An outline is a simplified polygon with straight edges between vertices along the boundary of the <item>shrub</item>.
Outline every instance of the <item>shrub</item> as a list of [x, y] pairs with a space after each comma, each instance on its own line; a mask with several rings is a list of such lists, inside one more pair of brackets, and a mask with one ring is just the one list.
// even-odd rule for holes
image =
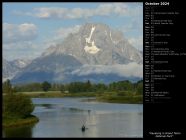
[[137, 86], [137, 94], [143, 95], [141, 94], [143, 94], [143, 83], [139, 83]]
[[51, 87], [51, 84], [46, 81], [45, 80], [42, 84], [43, 91], [47, 92]]
[[28, 116], [33, 112], [34, 108], [34, 106], [30, 98], [21, 94], [16, 94], [18, 95], [12, 94], [14, 95], [7, 95], [4, 97], [3, 98], [3, 115], [7, 117], [17, 117], [24, 118]]

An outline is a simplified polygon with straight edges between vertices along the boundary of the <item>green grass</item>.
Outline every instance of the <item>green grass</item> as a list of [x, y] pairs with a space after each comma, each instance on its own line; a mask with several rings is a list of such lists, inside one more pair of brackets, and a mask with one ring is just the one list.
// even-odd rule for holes
[[11, 117], [7, 117], [3, 116], [2, 123], [3, 121], [3, 127], [7, 127], [20, 126], [28, 124], [32, 124], [38, 122], [39, 120], [36, 116], [30, 115], [29, 117], [25, 118]]
[[116, 92], [116, 91], [100, 93], [92, 92], [73, 93], [62, 93], [59, 91], [50, 91], [46, 92], [40, 91], [41, 92], [37, 91], [39, 92], [21, 92], [24, 94], [32, 98], [55, 98], [72, 97], [96, 97], [96, 100], [102, 102], [119, 103], [139, 104], [141, 104], [143, 103], [143, 95], [137, 95], [133, 92], [132, 91], [128, 91]]
[[49, 93], [47, 94], [52, 93], [61, 93], [61, 91], [46, 91], [48, 92], [40, 91], [33, 91], [31, 92], [22, 92], [20, 93], [27, 94], [40, 94]]
[[105, 94], [100, 96], [96, 96], [96, 100], [102, 102], [116, 103], [120, 103], [135, 104], [142, 104], [143, 102], [143, 95], [135, 95], [134, 93], [126, 91], [127, 92], [117, 93], [105, 93]]
[[30, 97], [33, 98], [60, 98], [65, 96], [61, 93], [59, 93], [53, 92], [55, 93], [50, 93], [46, 92], [45, 94], [45, 92], [41, 92], [35, 93], [29, 92], [31, 93], [25, 93], [25, 95]]
[[[46, 92], [40, 91], [42, 92], [22, 92], [23, 94], [28, 96], [32, 98], [56, 98], [71, 97], [95, 97], [96, 95], [96, 93], [90, 92], [88, 92], [84, 93], [86, 92], [80, 93], [62, 93], [59, 91], [50, 91]], [[20, 93], [15, 93], [18, 94]]]
[[63, 95], [66, 97], [95, 97], [96, 95], [96, 93], [92, 92], [86, 92], [82, 93], [67, 93]]

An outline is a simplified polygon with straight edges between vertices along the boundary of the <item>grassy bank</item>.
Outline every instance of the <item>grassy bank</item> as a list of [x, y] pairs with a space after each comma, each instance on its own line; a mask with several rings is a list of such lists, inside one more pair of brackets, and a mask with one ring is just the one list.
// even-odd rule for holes
[[115, 103], [120, 103], [135, 104], [142, 104], [143, 102], [143, 97], [139, 95], [140, 96], [128, 96], [124, 97], [120, 96], [109, 96], [103, 97], [105, 96], [97, 97], [96, 96], [96, 100], [100, 102], [104, 102]]
[[[96, 93], [90, 92], [88, 92], [84, 93], [86, 92], [80, 93], [62, 93], [59, 91], [52, 91], [44, 92], [40, 91], [42, 92], [22, 92], [23, 94], [28, 96], [32, 98], [55, 98], [70, 97], [95, 97], [96, 95]], [[18, 92], [17, 94], [19, 94]]]
[[106, 92], [100, 93], [92, 92], [74, 93], [62, 93], [59, 91], [52, 91], [44, 92], [40, 91], [42, 92], [24, 92], [24, 94], [32, 98], [55, 98], [72, 97], [96, 97], [96, 100], [100, 102], [118, 103], [136, 104], [142, 104], [143, 102], [143, 95], [139, 95], [134, 93], [130, 91], [120, 92]]
[[[22, 92], [23, 94], [32, 98], [60, 98], [64, 97], [64, 95], [58, 91], [50, 91], [46, 92], [40, 91], [42, 92]], [[18, 92], [17, 94], [19, 94]]]
[[105, 93], [101, 95], [97, 96], [96, 95], [96, 100], [100, 102], [118, 103], [136, 104], [142, 104], [143, 102], [143, 95], [139, 95], [132, 92], [126, 91], [127, 92], [123, 92], [115, 93], [117, 92]]
[[3, 117], [2, 121], [3, 119], [3, 127], [8, 127], [19, 126], [28, 124], [32, 124], [38, 122], [39, 120], [36, 116], [30, 115], [29, 117], [25, 118], [11, 117]]

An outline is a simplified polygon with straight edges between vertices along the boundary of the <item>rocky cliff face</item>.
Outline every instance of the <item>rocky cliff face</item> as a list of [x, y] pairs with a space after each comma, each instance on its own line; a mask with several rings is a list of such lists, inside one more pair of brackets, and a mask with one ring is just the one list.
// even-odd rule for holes
[[32, 62], [29, 60], [23, 60], [19, 59], [11, 61], [7, 61], [6, 59], [3, 59], [3, 81], [7, 79], [11, 79], [19, 72], [30, 63]]
[[[100, 67], [100, 71], [103, 71], [99, 74], [104, 74], [104, 70], [105, 70], [111, 66], [117, 65], [126, 66], [131, 63], [135, 63], [141, 67], [143, 62], [143, 57], [141, 53], [131, 45], [121, 32], [116, 30], [111, 29], [110, 27], [104, 24], [92, 23], [87, 23], [81, 27], [77, 33], [70, 34], [64, 39], [63, 43], [59, 44], [50, 47], [39, 57], [34, 60], [28, 65], [22, 71], [17, 74], [13, 80], [15, 82], [25, 82], [42, 81], [47, 80], [53, 82], [65, 82], [70, 80], [72, 81], [76, 79], [80, 74], [75, 72], [78, 68], [81, 72], [91, 69], [92, 73], [89, 73], [91, 79], [93, 74], [97, 75]], [[128, 75], [124, 73], [121, 77], [135, 77], [135, 74]], [[109, 73], [106, 73], [107, 77], [106, 79], [102, 77], [103, 81], [108, 80], [109, 78]], [[85, 79], [89, 79], [87, 74]], [[83, 79], [82, 74], [80, 79]], [[118, 75], [116, 71], [114, 74]], [[96, 71], [95, 73], [94, 68]]]
[[53, 54], [57, 55], [58, 54], [66, 54], [70, 55], [74, 57], [83, 64], [96, 65], [104, 65], [121, 64], [125, 64], [133, 61], [138, 63], [142, 63], [143, 59], [141, 53], [131, 45], [129, 43], [124, 37], [122, 33], [122, 32], [115, 30], [110, 29], [108, 25], [102, 24], [93, 24], [89, 23], [84, 25], [80, 28], [79, 32], [74, 34], [71, 34], [64, 40], [62, 44], [58, 44], [57, 46], [53, 46], [45, 51], [42, 56], [45, 56]]

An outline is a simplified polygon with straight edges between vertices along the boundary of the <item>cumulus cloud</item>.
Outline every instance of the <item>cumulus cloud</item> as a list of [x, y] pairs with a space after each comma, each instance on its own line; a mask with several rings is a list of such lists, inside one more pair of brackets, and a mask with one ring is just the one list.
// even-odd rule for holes
[[94, 16], [108, 16], [112, 14], [116, 15], [117, 16], [122, 16], [135, 15], [139, 14], [139, 11], [142, 11], [142, 7], [137, 6], [139, 7], [133, 8], [129, 7], [128, 4], [122, 3], [109, 3], [103, 4], [104, 3], [100, 4], [95, 8], [94, 9], [88, 8], [72, 8], [54, 7], [41, 7], [33, 9], [33, 11], [29, 13], [30, 12], [26, 12], [25, 15], [23, 12], [19, 11], [14, 12], [15, 14], [22, 15], [32, 16], [44, 19], [73, 19], [88, 18]]
[[3, 44], [3, 57], [9, 60], [13, 60], [18, 58], [23, 59], [27, 58], [32, 59], [36, 57], [40, 56], [43, 50], [43, 45], [39, 44], [36, 44], [30, 41], [25, 41], [23, 42], [9, 43]]
[[15, 15], [20, 16], [25, 16], [23, 15], [32, 16], [32, 13], [31, 12], [23, 11], [14, 10], [12, 13]]
[[19, 24], [14, 24], [4, 23], [3, 26], [3, 42], [6, 43], [11, 43], [16, 42], [27, 41], [34, 40], [37, 36], [37, 29], [36, 25], [35, 25], [31, 23], [25, 23], [21, 24], [17, 25]]
[[67, 28], [63, 27], [59, 28], [56, 32], [57, 34], [57, 38], [61, 38], [59, 39], [67, 37], [70, 33], [74, 33], [73, 34], [78, 32], [81, 26], [80, 25], [76, 25], [72, 27], [65, 27]]
[[127, 77], [136, 77], [143, 78], [143, 66], [142, 64], [138, 64], [134, 62], [131, 63], [123, 65], [119, 64], [115, 65], [95, 65], [91, 66], [89, 65], [85, 65], [80, 68], [75, 70], [71, 73], [74, 74], [81, 76], [92, 74], [116, 74], [120, 76]]
[[122, 27], [121, 28], [124, 33], [127, 33], [133, 31], [140, 31], [138, 30], [142, 31], [143, 29], [143, 22], [142, 24], [143, 19], [141, 18], [144, 16], [141, 15], [140, 17], [133, 19]]
[[44, 40], [43, 41], [43, 46], [45, 46], [44, 50], [45, 49], [46, 49], [50, 47], [53, 47], [60, 43], [62, 43], [64, 38], [66, 37], [71, 33], [73, 34], [78, 32], [81, 26], [82, 25], [76, 25], [71, 27], [63, 27], [59, 28], [53, 32], [53, 36], [51, 38], [47, 38]]
[[135, 46], [135, 48], [137, 48], [139, 50], [143, 50], [143, 36], [139, 36], [135, 38], [129, 38], [128, 40], [131, 45]]

